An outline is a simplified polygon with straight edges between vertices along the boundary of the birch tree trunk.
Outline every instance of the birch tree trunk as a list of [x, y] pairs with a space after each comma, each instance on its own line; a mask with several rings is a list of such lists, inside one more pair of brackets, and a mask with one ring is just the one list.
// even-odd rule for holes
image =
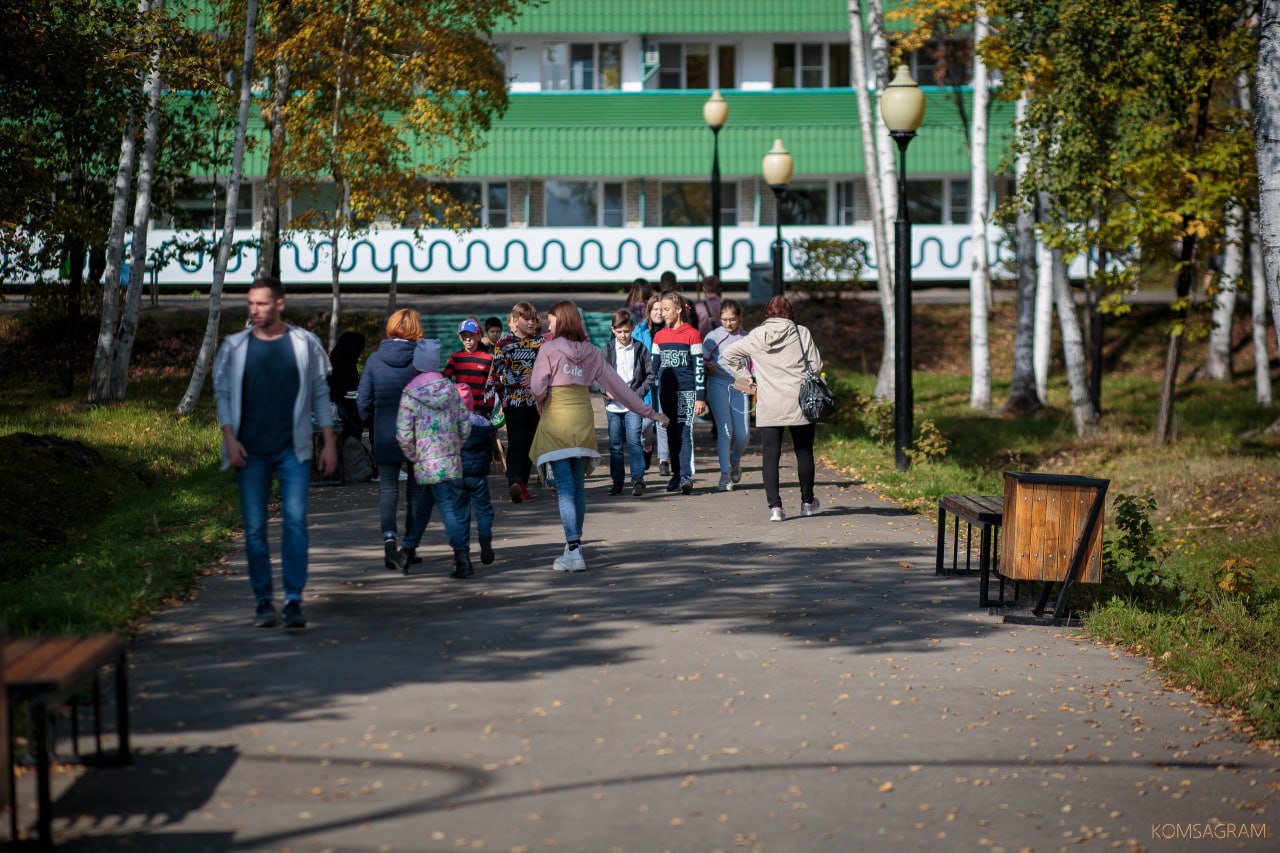
[[[1255, 131], [1256, 157], [1259, 179], [1259, 204], [1260, 216], [1259, 239], [1262, 251], [1266, 291], [1271, 305], [1274, 333], [1280, 346], [1280, 0], [1262, 0], [1259, 11], [1259, 40], [1255, 95]], [[1268, 427], [1268, 432], [1280, 431], [1280, 419]]]
[[[897, 176], [894, 145], [887, 131], [880, 126], [874, 136], [876, 144], [879, 182], [883, 216], [885, 221], [888, 265], [892, 271], [891, 262], [896, 256], [894, 223], [892, 218], [896, 217], [898, 202]], [[872, 64], [875, 72], [878, 97], [882, 94], [891, 77], [889, 65], [889, 46], [884, 27], [884, 13], [883, 0], [866, 0], [868, 18], [867, 23], [870, 42]], [[891, 337], [886, 337], [888, 345], [893, 346]]]
[[873, 229], [875, 254], [877, 265], [877, 282], [884, 330], [882, 358], [876, 382], [875, 397], [880, 400], [892, 399], [894, 391], [894, 370], [895, 344], [893, 275], [891, 266], [892, 250], [889, 243], [877, 167], [876, 136], [885, 134], [872, 110], [866, 70], [866, 52], [864, 48], [864, 20], [860, 0], [849, 0], [848, 6], [852, 79], [857, 99], [864, 166], [864, 177]]
[[214, 266], [209, 299], [209, 313], [204, 336], [189, 385], [176, 410], [179, 416], [191, 415], [196, 406], [215, 352], [220, 324], [220, 303], [234, 232], [239, 187], [242, 175], [247, 126], [252, 96], [252, 80], [258, 0], [247, 0], [246, 25], [240, 94], [231, 168], [228, 182], [223, 232]]
[[341, 308], [339, 239], [347, 216], [348, 187], [343, 168], [342, 112], [346, 90], [344, 86], [354, 33], [353, 29], [358, 12], [359, 3], [355, 0], [350, 0], [344, 25], [338, 65], [335, 74], [335, 91], [331, 125], [331, 142], [330, 167], [337, 198], [331, 238], [331, 283], [332, 295], [328, 347], [331, 351], [336, 346]]
[[106, 266], [103, 278], [103, 300], [102, 313], [87, 398], [90, 403], [100, 403], [110, 397], [110, 375], [116, 330], [119, 319], [119, 287], [129, 196], [132, 186], [136, 144], [136, 117], [131, 104], [127, 115], [114, 187], [111, 219], [106, 254]]
[[[115, 337], [119, 320], [119, 286], [129, 200], [136, 157], [136, 143], [137, 123], [135, 110], [131, 100], [127, 114], [113, 191], [112, 211], [106, 250], [106, 263], [103, 279], [103, 306], [87, 398], [90, 403], [98, 403], [110, 398], [110, 379]], [[140, 30], [145, 24], [151, 0], [138, 0], [136, 25]], [[144, 74], [139, 71], [139, 84]]]
[[973, 94], [972, 112], [970, 202], [971, 251], [970, 288], [971, 384], [970, 407], [984, 410], [991, 406], [991, 372], [988, 334], [990, 290], [986, 234], [989, 172], [987, 162], [989, 83], [988, 70], [979, 53], [981, 42], [989, 34], [989, 22], [984, 3], [978, 2], [976, 8], [972, 88]]
[[1053, 252], [1042, 240], [1037, 242], [1037, 283], [1035, 295], [1035, 303], [1033, 345], [1033, 361], [1036, 389], [1039, 400], [1043, 403], [1047, 401], [1047, 385], [1052, 353], [1052, 330], [1054, 297], [1053, 284]]
[[[286, 120], [285, 109], [290, 96], [290, 71], [284, 51], [279, 49], [274, 60], [273, 89], [269, 120], [271, 126], [265, 199], [263, 204], [259, 240], [259, 255], [255, 277], [266, 277], [277, 273], [275, 261], [279, 251], [278, 243], [280, 231], [281, 208], [283, 197], [283, 164], [286, 135]], [[281, 3], [281, 19], [287, 19], [289, 3]]]
[[1052, 279], [1055, 304], [1058, 314], [1073, 418], [1078, 436], [1082, 438], [1091, 437], [1097, 428], [1098, 414], [1092, 400], [1088, 380], [1084, 342], [1079, 319], [1069, 285], [1066, 264], [1061, 251], [1055, 250], [1053, 254]]
[[1272, 385], [1270, 375], [1270, 362], [1267, 335], [1267, 305], [1266, 286], [1261, 249], [1256, 238], [1256, 221], [1251, 217], [1249, 231], [1253, 238], [1249, 250], [1251, 285], [1252, 338], [1254, 354], [1256, 401], [1261, 408], [1270, 408], [1273, 404]]
[[[1035, 220], [1032, 200], [1024, 200], [1016, 218], [1017, 268], [1017, 297], [1013, 365], [1009, 398], [1005, 406], [1005, 412], [1020, 413], [1034, 411], [1043, 405], [1036, 384], [1035, 352], [1036, 297], [1039, 284], [1037, 272], [1038, 251], [1034, 228]], [[1015, 163], [1015, 179], [1019, 187], [1024, 185], [1025, 177], [1030, 168], [1030, 154], [1024, 151], [1019, 153]], [[1019, 133], [1025, 132], [1027, 103], [1025, 93], [1018, 101], [1016, 107], [1016, 121]], [[1043, 199], [1040, 206], [1048, 208]]]
[[[147, 242], [151, 210], [151, 200], [160, 121], [160, 102], [163, 86], [161, 75], [161, 48], [158, 42], [151, 55], [146, 85], [148, 101], [145, 123], [142, 155], [139, 163], [131, 251], [131, 276], [127, 287], [123, 312], [111, 362], [110, 396], [116, 400], [125, 399], [132, 347], [136, 338], [145, 273]], [[158, 11], [163, 8], [164, 0], [155, 0], [153, 10]]]
[[[1174, 411], [1180, 362], [1184, 337], [1180, 327], [1169, 331], [1165, 366], [1154, 434], [1154, 443], [1160, 446], [1174, 439]], [[1180, 262], [1175, 282], [1175, 296], [1178, 304], [1183, 304], [1193, 291], [1199, 264], [1197, 258], [1199, 241], [1195, 233], [1185, 233], [1181, 240]], [[1198, 95], [1196, 101], [1197, 105], [1193, 149], [1198, 151], [1203, 144], [1209, 125], [1210, 88], [1206, 85]], [[1185, 316], [1185, 308], [1175, 310], [1175, 320], [1181, 321]], [[1190, 214], [1183, 214], [1183, 225], [1191, 218]]]
[[1232, 349], [1234, 318], [1240, 281], [1243, 275], [1243, 211], [1239, 203], [1234, 203], [1228, 208], [1223, 264], [1217, 291], [1214, 296], [1212, 313], [1213, 325], [1209, 337], [1204, 373], [1206, 378], [1217, 381], [1229, 381], [1232, 375]]

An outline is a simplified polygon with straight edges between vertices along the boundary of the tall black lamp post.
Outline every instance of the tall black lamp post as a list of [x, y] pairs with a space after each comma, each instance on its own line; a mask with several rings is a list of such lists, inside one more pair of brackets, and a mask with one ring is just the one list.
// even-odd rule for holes
[[912, 77], [907, 65], [899, 65], [895, 76], [885, 89], [880, 99], [881, 116], [899, 150], [898, 189], [898, 204], [895, 233], [895, 465], [897, 470], [904, 471], [910, 467], [910, 458], [906, 452], [912, 446], [913, 409], [911, 321], [912, 309], [911, 276], [911, 229], [907, 198], [906, 167], [906, 151], [924, 117], [925, 102], [923, 93]]
[[782, 209], [782, 197], [793, 175], [794, 165], [793, 158], [784, 147], [781, 139], [775, 139], [773, 147], [764, 157], [762, 167], [763, 177], [774, 193], [775, 207], [776, 235], [772, 253], [773, 271], [772, 292], [775, 296], [785, 294], [785, 283], [783, 277], [783, 248], [781, 227]]
[[721, 273], [720, 230], [721, 222], [721, 190], [720, 169], [718, 155], [718, 134], [728, 119], [729, 107], [717, 88], [703, 106], [704, 120], [713, 133], [713, 155], [711, 177], [711, 213], [712, 235], [712, 272], [719, 281]]

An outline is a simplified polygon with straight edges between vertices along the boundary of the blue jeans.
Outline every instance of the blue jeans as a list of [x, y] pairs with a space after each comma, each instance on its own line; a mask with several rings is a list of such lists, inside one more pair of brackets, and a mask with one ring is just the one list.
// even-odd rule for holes
[[402, 543], [404, 549], [416, 549], [429, 522], [433, 507], [438, 505], [450, 547], [455, 550], [464, 550], [468, 548], [467, 536], [457, 517], [457, 491], [461, 486], [461, 480], [429, 484], [423, 484], [417, 505], [414, 510], [414, 524], [407, 531]]
[[643, 419], [639, 414], [628, 411], [618, 413], [606, 411], [609, 432], [610, 452], [610, 472], [612, 481], [615, 486], [621, 486], [624, 481], [624, 452], [629, 463], [631, 482], [644, 480], [644, 455], [641, 443], [641, 430]]
[[472, 512], [474, 508], [478, 536], [482, 540], [491, 539], [493, 522], [495, 514], [486, 476], [466, 476], [460, 481], [455, 481], [456, 504], [455, 513], [463, 532], [464, 541], [469, 543]]
[[[404, 466], [400, 464], [387, 465], [380, 463], [377, 467], [379, 476], [380, 492], [380, 523], [384, 539], [395, 539], [397, 528], [396, 517], [400, 488], [399, 475]], [[415, 508], [420, 499], [422, 488], [414, 479], [412, 470], [409, 471], [409, 478], [405, 483], [405, 535], [414, 526]]]
[[587, 457], [571, 457], [573, 458], [553, 460], [550, 464], [557, 487], [558, 506], [566, 541], [580, 541], [585, 515], [585, 478], [587, 463]]
[[748, 403], [746, 395], [732, 387], [732, 382], [711, 378], [707, 383], [707, 396], [716, 427], [718, 457], [721, 479], [728, 480], [731, 467], [739, 465], [748, 442]]
[[311, 461], [298, 461], [294, 448], [290, 446], [276, 454], [247, 454], [245, 467], [235, 469], [245, 531], [245, 545], [249, 580], [257, 601], [273, 599], [272, 571], [267, 531], [267, 509], [273, 476], [279, 483], [281, 500], [282, 529], [280, 558], [285, 601], [300, 601], [308, 576], [308, 535], [306, 517], [308, 504]]

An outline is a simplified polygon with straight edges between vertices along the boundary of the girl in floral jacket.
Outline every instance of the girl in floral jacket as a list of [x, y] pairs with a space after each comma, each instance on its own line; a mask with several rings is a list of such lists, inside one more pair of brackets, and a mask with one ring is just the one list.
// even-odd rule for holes
[[434, 505], [438, 504], [454, 556], [454, 570], [465, 572], [470, 563], [467, 537], [456, 516], [456, 484], [462, 477], [461, 448], [470, 434], [471, 426], [468, 414], [455, 384], [440, 373], [440, 348], [437, 339], [418, 340], [414, 354], [414, 365], [421, 373], [406, 386], [401, 396], [396, 425], [397, 442], [412, 466], [414, 479], [423, 486], [414, 515], [414, 526], [407, 531], [395, 562], [406, 575]]

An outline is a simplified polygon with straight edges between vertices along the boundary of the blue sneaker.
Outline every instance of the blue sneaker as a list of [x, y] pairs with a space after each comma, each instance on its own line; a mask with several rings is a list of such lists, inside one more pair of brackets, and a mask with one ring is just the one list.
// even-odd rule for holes
[[272, 601], [268, 599], [264, 599], [257, 604], [253, 626], [265, 628], [274, 627], [277, 623], [277, 614]]
[[284, 627], [288, 629], [298, 629], [305, 628], [307, 623], [301, 609], [300, 602], [293, 600], [285, 602], [283, 609], [283, 619]]

